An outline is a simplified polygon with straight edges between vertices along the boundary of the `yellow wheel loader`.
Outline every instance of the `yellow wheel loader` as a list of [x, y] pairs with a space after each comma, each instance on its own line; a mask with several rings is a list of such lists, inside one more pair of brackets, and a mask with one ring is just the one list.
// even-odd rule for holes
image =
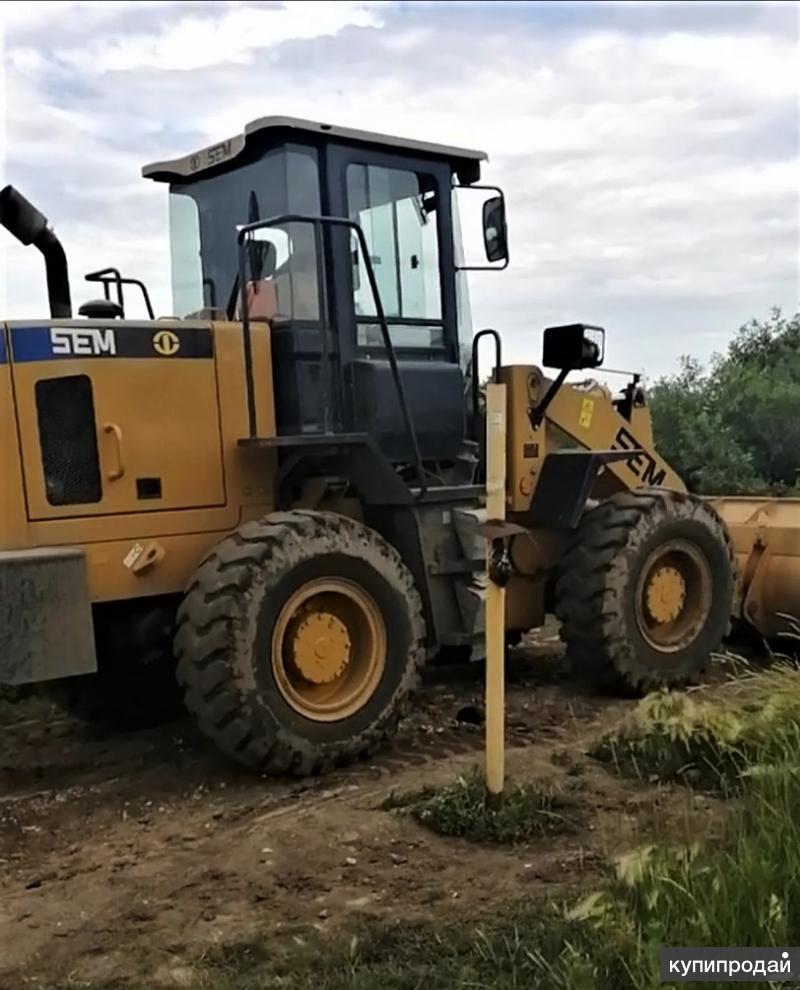
[[[281, 117], [250, 123], [242, 134], [185, 157], [147, 166], [143, 175], [169, 186], [173, 316], [156, 318], [143, 282], [107, 266], [86, 276], [104, 292], [72, 313], [66, 257], [43, 215], [10, 186], [0, 192], [0, 222], [19, 239], [44, 253], [51, 318], [5, 322], [0, 337], [0, 683], [55, 682], [69, 703], [120, 726], [163, 717], [181, 693], [203, 731], [226, 753], [261, 772], [315, 773], [371, 752], [393, 734], [427, 658], [447, 648], [481, 658], [486, 574], [505, 583], [509, 636], [534, 628], [555, 611], [577, 673], [598, 682], [617, 681], [639, 690], [695, 678], [728, 629], [735, 585], [728, 532], [712, 504], [692, 496], [654, 448], [645, 395], [634, 378], [616, 399], [599, 386], [567, 383], [569, 372], [597, 367], [603, 358], [603, 329], [577, 323], [545, 330], [543, 362], [552, 378], [533, 365], [503, 365], [499, 334], [485, 330], [467, 347], [471, 334], [456, 199], [466, 195], [481, 197], [486, 267], [505, 268], [508, 254], [503, 193], [479, 183], [484, 153]], [[484, 424], [479, 382], [489, 374], [508, 387], [507, 521], [486, 560]], [[149, 320], [126, 318], [131, 292], [143, 298]], [[483, 343], [497, 348], [493, 367], [478, 367]]]

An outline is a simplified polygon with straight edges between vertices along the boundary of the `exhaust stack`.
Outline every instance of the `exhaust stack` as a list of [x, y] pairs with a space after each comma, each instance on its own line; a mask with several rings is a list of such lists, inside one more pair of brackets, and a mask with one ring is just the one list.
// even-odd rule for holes
[[45, 260], [48, 295], [51, 316], [56, 319], [72, 318], [72, 312], [67, 260], [63, 247], [44, 216], [23, 196], [13, 186], [9, 185], [0, 191], [0, 223], [24, 245], [34, 245], [43, 255]]

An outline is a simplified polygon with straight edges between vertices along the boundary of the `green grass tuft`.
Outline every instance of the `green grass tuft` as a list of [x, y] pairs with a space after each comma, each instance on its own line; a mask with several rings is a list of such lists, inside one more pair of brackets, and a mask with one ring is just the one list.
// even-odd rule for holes
[[539, 835], [564, 831], [571, 823], [564, 813], [565, 803], [553, 790], [531, 785], [516, 785], [508, 787], [500, 802], [495, 806], [488, 802], [484, 779], [476, 769], [471, 774], [457, 778], [453, 783], [419, 797], [409, 805], [412, 815], [421, 823], [443, 836], [463, 837], [478, 841], [509, 844], [523, 841]]
[[800, 749], [800, 670], [788, 665], [780, 665], [769, 671], [748, 675], [730, 683], [713, 695], [699, 691], [688, 694], [657, 692], [647, 696], [618, 728], [602, 737], [591, 751], [591, 755], [613, 764], [619, 772], [643, 778], [681, 781], [726, 792], [740, 786], [742, 776], [755, 765], [782, 762], [784, 752]]

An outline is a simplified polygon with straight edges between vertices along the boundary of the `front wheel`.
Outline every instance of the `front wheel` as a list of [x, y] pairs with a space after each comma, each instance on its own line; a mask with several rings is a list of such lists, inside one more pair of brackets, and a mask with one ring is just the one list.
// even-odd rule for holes
[[319, 772], [372, 752], [392, 735], [416, 684], [425, 655], [421, 601], [409, 573], [396, 552], [378, 533], [351, 519], [331, 513], [296, 511], [276, 514], [242, 526], [213, 550], [195, 575], [179, 613], [176, 646], [179, 679], [186, 692], [186, 704], [208, 736], [227, 754], [258, 771], [302, 775]]
[[615, 684], [639, 691], [682, 684], [697, 678], [729, 629], [734, 586], [733, 556], [726, 528], [710, 504], [694, 496], [660, 489], [645, 489], [616, 494], [586, 514], [564, 555], [556, 585], [556, 609], [571, 665], [578, 676], [596, 684]]

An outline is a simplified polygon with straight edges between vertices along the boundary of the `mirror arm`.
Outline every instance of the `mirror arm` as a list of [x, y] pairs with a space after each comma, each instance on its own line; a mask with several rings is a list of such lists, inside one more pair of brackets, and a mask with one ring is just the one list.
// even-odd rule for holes
[[491, 264], [476, 266], [454, 266], [455, 271], [501, 271], [507, 268], [509, 264], [509, 257], [507, 256], [501, 264]]
[[544, 419], [547, 410], [572, 368], [564, 368], [559, 371], [558, 375], [551, 383], [547, 391], [541, 401], [534, 407], [528, 408], [528, 414], [533, 430], [538, 429]]

